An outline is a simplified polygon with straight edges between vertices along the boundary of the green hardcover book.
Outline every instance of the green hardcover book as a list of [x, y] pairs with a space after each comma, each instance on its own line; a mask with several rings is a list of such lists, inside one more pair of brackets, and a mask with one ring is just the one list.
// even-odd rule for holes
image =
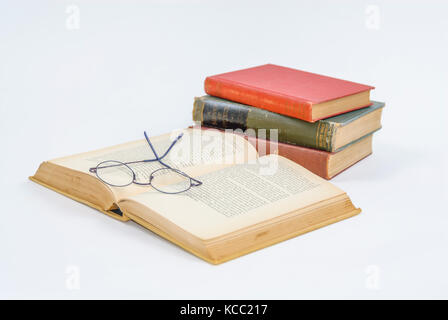
[[206, 126], [224, 129], [241, 129], [245, 131], [252, 128], [259, 137], [258, 130], [266, 129], [266, 139], [270, 139], [270, 129], [277, 129], [279, 142], [333, 152], [339, 151], [349, 144], [361, 139], [367, 136], [381, 128], [381, 114], [385, 103], [373, 101], [372, 106], [325, 119], [312, 123], [231, 101], [211, 96], [202, 96], [195, 99], [193, 111], [193, 120]]

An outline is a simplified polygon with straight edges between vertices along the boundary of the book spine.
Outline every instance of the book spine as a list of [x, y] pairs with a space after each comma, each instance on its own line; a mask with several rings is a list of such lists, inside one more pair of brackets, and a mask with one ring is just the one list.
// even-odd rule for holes
[[[324, 121], [319, 121], [315, 123], [311, 123], [279, 114], [214, 97], [204, 96], [205, 97], [195, 98], [193, 113], [193, 120], [199, 122], [205, 126], [224, 129], [241, 129], [245, 131], [249, 129], [254, 130], [257, 137], [261, 137], [265, 134], [266, 139], [277, 139], [279, 142], [333, 152], [334, 138], [337, 128], [336, 124]], [[276, 130], [277, 135], [271, 138], [272, 130]]]
[[310, 122], [314, 122], [312, 115], [312, 104], [308, 102], [269, 91], [242, 85], [238, 83], [215, 78], [213, 77], [207, 77], [204, 84], [205, 92], [210, 95], [256, 107], [280, 114]]
[[331, 153], [323, 151], [281, 143], [273, 143], [267, 140], [254, 138], [255, 137], [247, 137], [248, 141], [256, 148], [260, 156], [275, 153], [288, 159], [304, 167], [315, 174], [327, 180], [331, 179], [328, 169], [329, 158]]

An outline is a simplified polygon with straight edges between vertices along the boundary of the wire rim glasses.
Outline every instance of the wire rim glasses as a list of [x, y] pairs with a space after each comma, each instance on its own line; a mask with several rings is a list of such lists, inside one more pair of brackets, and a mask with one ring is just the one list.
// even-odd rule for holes
[[[144, 133], [145, 138], [155, 157], [154, 159], [149, 159], [127, 162], [123, 162], [115, 160], [106, 160], [101, 162], [95, 167], [90, 168], [89, 171], [96, 174], [97, 178], [104, 183], [113, 187], [125, 187], [134, 184], [142, 186], [151, 186], [156, 190], [162, 193], [171, 194], [181, 193], [187, 191], [192, 187], [200, 186], [202, 182], [190, 176], [184, 172], [165, 163], [163, 160], [176, 143], [180, 140], [183, 135], [182, 133], [173, 141], [169, 147], [160, 158], [145, 131]], [[138, 176], [131, 165], [147, 163], [149, 162], [156, 162], [161, 163], [162, 167], [151, 172], [147, 181], [139, 181]], [[167, 183], [167, 181], [175, 181], [175, 183]]]

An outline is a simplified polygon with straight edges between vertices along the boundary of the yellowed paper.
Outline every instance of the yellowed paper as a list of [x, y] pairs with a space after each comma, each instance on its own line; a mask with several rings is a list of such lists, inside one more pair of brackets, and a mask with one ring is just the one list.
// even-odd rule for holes
[[[216, 237], [275, 218], [281, 215], [303, 208], [322, 201], [345, 193], [330, 183], [285, 158], [274, 155], [263, 157], [264, 164], [246, 164], [230, 166], [198, 176], [203, 183], [200, 187], [193, 188], [186, 192], [176, 195], [168, 195], [152, 191], [145, 192], [129, 198], [149, 208], [140, 217], [147, 221], [154, 221], [153, 213], [159, 215], [188, 232], [204, 240]], [[261, 174], [263, 166], [270, 166], [274, 164], [278, 166], [276, 170], [270, 173]]]

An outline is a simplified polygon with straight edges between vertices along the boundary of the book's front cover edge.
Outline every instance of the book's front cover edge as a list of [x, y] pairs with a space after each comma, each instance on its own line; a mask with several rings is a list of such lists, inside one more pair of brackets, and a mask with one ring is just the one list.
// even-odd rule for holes
[[337, 153], [354, 144], [372, 135], [381, 129], [383, 128], [381, 127], [379, 128], [378, 128], [357, 139], [352, 141], [345, 145], [334, 151], [330, 152], [332, 154]]
[[98, 206], [90, 202], [85, 200], [69, 194], [63, 191], [45, 183], [41, 181], [33, 176], [30, 176], [29, 179], [34, 182], [54, 191], [67, 197], [71, 199], [86, 205], [99, 211], [117, 220], [125, 222], [131, 220], [124, 214], [121, 216], [115, 213], [104, 210]]
[[315, 230], [326, 226], [349, 218], [359, 214], [362, 210], [359, 208], [354, 208], [354, 209], [340, 216], [329, 219], [317, 224], [304, 228], [292, 233], [284, 235], [276, 239], [263, 243], [258, 246], [231, 255], [223, 259], [217, 260], [211, 259], [198, 252], [191, 247], [178, 241], [163, 231], [146, 221], [128, 212], [125, 212], [130, 219], [169, 241], [178, 246], [186, 251], [211, 264], [216, 265], [235, 259], [248, 254], [270, 246]]
[[[320, 120], [321, 121], [332, 123], [341, 127], [343, 127], [369, 114], [379, 109], [381, 109], [385, 107], [385, 103], [383, 102], [373, 101], [372, 99], [371, 104], [372, 102], [371, 106], [354, 110], [353, 111], [341, 114], [331, 117]], [[336, 118], [343, 118], [345, 115], [345, 117], [350, 116], [350, 118], [349, 118], [344, 121], [340, 121]], [[356, 115], [352, 116], [350, 114], [353, 113], [357, 113]]]
[[178, 246], [188, 252], [198, 257], [211, 264], [217, 264], [222, 263], [211, 259], [203, 255], [195, 250], [191, 247], [186, 245], [175, 239], [165, 232], [143, 219], [126, 211], [125, 212], [126, 216], [128, 216], [131, 220], [140, 225], [153, 232], [163, 238]]
[[[372, 106], [373, 104], [372, 102], [366, 105], [357, 107], [347, 110], [324, 116], [324, 117], [313, 119], [311, 121], [307, 121], [313, 123], [320, 120], [323, 120], [340, 115], [354, 111]], [[306, 121], [305, 119], [304, 121]]]
[[361, 161], [373, 154], [373, 152], [370, 152], [370, 153], [353, 163], [347, 167], [341, 170], [330, 177], [326, 180], [331, 180], [340, 174], [351, 168], [353, 166], [357, 164]]
[[171, 237], [171, 236], [142, 219], [135, 216], [127, 212], [123, 212], [123, 216], [119, 216], [104, 210], [94, 204], [64, 192], [45, 183], [37, 179], [33, 175], [28, 178], [34, 182], [61, 194], [78, 202], [85, 204], [111, 217], [120, 221], [127, 221], [132, 220], [153, 232], [205, 261], [215, 265], [223, 263], [237, 258], [250, 253], [281, 242], [315, 230], [351, 217], [360, 213], [361, 209], [358, 208], [337, 217], [329, 219], [317, 224], [283, 236], [272, 240], [255, 247], [248, 249], [227, 257], [221, 260], [214, 260], [207, 257], [194, 250], [194, 249], [185, 245]]
[[278, 238], [262, 244], [258, 246], [236, 254], [219, 261], [217, 264], [225, 262], [245, 255], [276, 244], [296, 237], [307, 233], [321, 228], [335, 223], [349, 218], [357, 215], [363, 211], [359, 208], [354, 208], [353, 210], [337, 217], [332, 218], [324, 221], [320, 223], [313, 225], [290, 234], [288, 234]]

